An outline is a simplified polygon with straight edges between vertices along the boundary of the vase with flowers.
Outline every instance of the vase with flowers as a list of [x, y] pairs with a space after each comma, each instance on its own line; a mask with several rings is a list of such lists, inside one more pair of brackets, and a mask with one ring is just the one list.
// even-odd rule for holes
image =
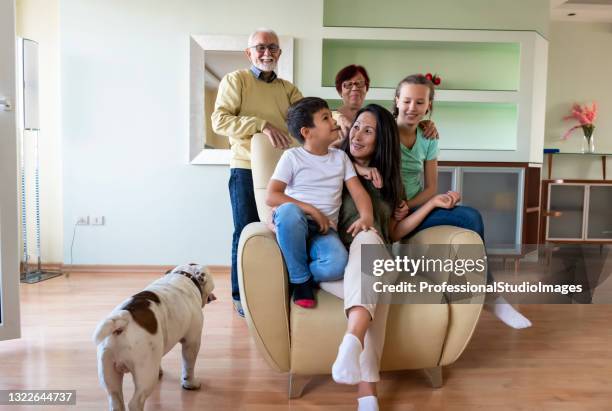
[[579, 124], [572, 127], [563, 135], [562, 139], [566, 140], [574, 130], [581, 129], [583, 134], [582, 147], [582, 153], [595, 153], [595, 148], [594, 137], [593, 133], [595, 128], [594, 124], [597, 114], [598, 107], [596, 102], [593, 102], [591, 106], [586, 105], [582, 106], [576, 103], [572, 107], [571, 114], [564, 117], [564, 120], [576, 120]]

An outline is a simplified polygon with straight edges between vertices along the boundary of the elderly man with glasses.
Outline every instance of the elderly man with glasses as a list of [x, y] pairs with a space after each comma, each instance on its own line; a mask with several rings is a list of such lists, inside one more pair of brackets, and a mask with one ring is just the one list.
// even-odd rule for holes
[[276, 76], [275, 69], [282, 52], [277, 34], [271, 29], [259, 29], [250, 35], [245, 53], [251, 63], [250, 69], [237, 70], [224, 76], [219, 86], [214, 112], [211, 117], [213, 129], [218, 134], [228, 136], [231, 148], [229, 189], [234, 223], [231, 276], [234, 306], [239, 315], [245, 316], [240, 301], [237, 273], [237, 251], [240, 235], [244, 227], [250, 223], [259, 221], [254, 194], [251, 166], [250, 146], [252, 136], [257, 133], [263, 133], [267, 135], [272, 145], [284, 149], [293, 145], [293, 139], [289, 137], [286, 122], [287, 109], [293, 103], [302, 98], [300, 91], [291, 83]]

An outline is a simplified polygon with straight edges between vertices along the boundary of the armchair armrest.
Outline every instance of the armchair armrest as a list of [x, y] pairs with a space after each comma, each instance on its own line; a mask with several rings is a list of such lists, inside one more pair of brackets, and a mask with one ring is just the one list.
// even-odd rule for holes
[[241, 235], [238, 250], [238, 271], [241, 299], [249, 330], [256, 343], [258, 349], [270, 366], [278, 371], [285, 372], [290, 370], [290, 342], [288, 292], [288, 282], [282, 255], [273, 232], [268, 229], [264, 223], [252, 223], [245, 227]]
[[[464, 350], [469, 342], [477, 324], [481, 312], [485, 296], [475, 296], [470, 302], [449, 304], [449, 312], [448, 331], [439, 365], [448, 365], [456, 361]], [[471, 259], [482, 258], [486, 256], [484, 245], [479, 235], [473, 231], [453, 226], [437, 226], [419, 232], [407, 242], [411, 245], [442, 244], [457, 245], [475, 245], [471, 247], [458, 247], [456, 253], [445, 256], [437, 256], [442, 258]], [[472, 283], [481, 284], [487, 281], [480, 275], [465, 273], [466, 278]]]

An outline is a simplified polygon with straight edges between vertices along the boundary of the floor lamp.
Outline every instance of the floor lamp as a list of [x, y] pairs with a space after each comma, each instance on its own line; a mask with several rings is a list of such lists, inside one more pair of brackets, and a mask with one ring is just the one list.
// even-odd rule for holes
[[[21, 53], [21, 67], [20, 74], [23, 87], [19, 87], [21, 92], [21, 109], [22, 115], [20, 119], [22, 125], [20, 134], [21, 142], [20, 157], [21, 179], [21, 208], [24, 268], [24, 272], [20, 273], [20, 279], [22, 283], [35, 283], [61, 275], [62, 271], [43, 270], [41, 260], [40, 199], [39, 135], [38, 74], [38, 42], [26, 39], [19, 39], [19, 49]], [[37, 261], [36, 268], [31, 270], [29, 265], [27, 223], [26, 188], [25, 141], [26, 131], [30, 131], [34, 136], [34, 159], [35, 163], [34, 178], [35, 222]]]

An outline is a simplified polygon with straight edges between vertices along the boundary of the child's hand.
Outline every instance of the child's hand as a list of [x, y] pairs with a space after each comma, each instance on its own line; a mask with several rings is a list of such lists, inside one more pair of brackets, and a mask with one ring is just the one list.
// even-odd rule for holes
[[402, 202], [394, 211], [393, 217], [396, 221], [400, 221], [410, 214], [410, 210], [408, 206], [406, 201], [402, 201]]
[[448, 194], [438, 194], [431, 199], [432, 205], [435, 207], [449, 209], [454, 207], [453, 198]]
[[372, 181], [374, 187], [379, 189], [383, 187], [383, 181], [382, 177], [380, 173], [376, 168], [372, 167], [368, 167], [362, 166], [355, 164], [355, 169], [358, 174], [367, 180]]
[[450, 196], [453, 201], [452, 205], [453, 207], [461, 200], [461, 196], [458, 192], [452, 191], [448, 191], [446, 194]]
[[274, 221], [274, 214], [275, 210], [279, 207], [272, 207], [270, 210], [270, 211], [267, 218], [266, 225], [272, 232], [276, 233], [276, 229]]
[[313, 209], [309, 214], [316, 223], [318, 224], [319, 228], [319, 232], [322, 234], [326, 234], [328, 230], [332, 224], [328, 217], [323, 214], [322, 212], [317, 209], [313, 207]]
[[364, 231], [372, 230], [377, 232], [373, 225], [373, 218], [370, 216], [365, 216], [358, 219], [347, 229], [347, 233], [350, 233], [354, 238], [359, 232]]
[[427, 139], [439, 139], [439, 134], [435, 125], [433, 121], [429, 120], [422, 120], [419, 124], [419, 129], [420, 127], [423, 131], [423, 136]]

